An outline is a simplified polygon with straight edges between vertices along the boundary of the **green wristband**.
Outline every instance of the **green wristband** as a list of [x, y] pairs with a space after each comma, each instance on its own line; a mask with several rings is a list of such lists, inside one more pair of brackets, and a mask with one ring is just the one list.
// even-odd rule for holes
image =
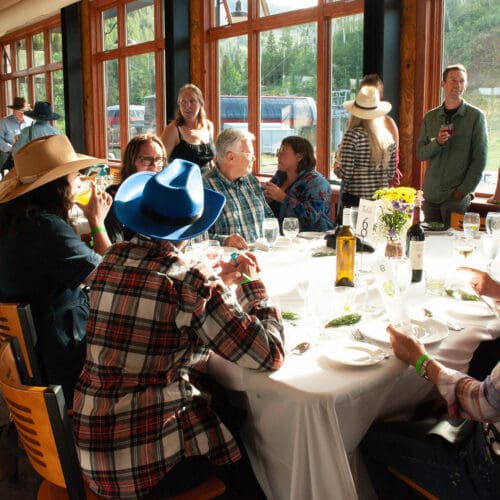
[[250, 276], [244, 273], [242, 273], [244, 280], [240, 282], [240, 285], [246, 284], [252, 282], [253, 280]]
[[92, 227], [90, 232], [91, 236], [93, 236], [98, 232], [106, 232], [106, 228], [102, 226], [97, 226], [93, 228]]
[[416, 372], [420, 377], [421, 375], [422, 365], [425, 360], [428, 359], [429, 359], [429, 355], [425, 353], [421, 355], [416, 362], [415, 366]]

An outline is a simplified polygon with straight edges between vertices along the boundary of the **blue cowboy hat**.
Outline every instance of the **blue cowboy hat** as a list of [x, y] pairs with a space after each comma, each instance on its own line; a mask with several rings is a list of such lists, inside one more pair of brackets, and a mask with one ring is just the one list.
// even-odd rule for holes
[[36, 101], [33, 110], [25, 112], [25, 115], [36, 120], [43, 121], [51, 121], [60, 119], [61, 115], [53, 112], [51, 108], [51, 103], [44, 101]]
[[177, 241], [193, 238], [207, 231], [215, 222], [219, 216], [225, 204], [225, 197], [221, 194], [209, 189], [204, 188], [199, 166], [191, 162], [175, 158], [168, 166], [158, 173], [150, 172], [138, 172], [127, 178], [120, 186], [116, 194], [113, 206], [117, 217], [126, 226], [133, 231], [153, 238]]

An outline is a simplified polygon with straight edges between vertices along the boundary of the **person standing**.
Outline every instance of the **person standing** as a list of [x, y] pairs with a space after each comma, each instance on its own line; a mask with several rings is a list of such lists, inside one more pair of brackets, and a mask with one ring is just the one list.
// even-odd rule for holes
[[30, 105], [26, 101], [25, 97], [15, 97], [12, 105], [8, 105], [7, 107], [12, 109], [12, 113], [0, 121], [0, 173], [5, 169], [9, 170], [13, 167], [12, 156], [12, 149], [17, 137], [24, 128], [32, 124], [33, 120], [25, 115], [25, 112], [31, 109]]
[[50, 103], [45, 101], [37, 101], [34, 106], [33, 110], [25, 112], [25, 116], [31, 118], [35, 121], [28, 127], [24, 127], [12, 148], [12, 155], [15, 155], [20, 148], [29, 142], [40, 137], [55, 135], [59, 135], [62, 133], [48, 122], [60, 119], [61, 115], [53, 112]]
[[488, 140], [485, 113], [463, 100], [463, 95], [467, 87], [467, 70], [462, 64], [455, 64], [446, 67], [443, 73], [441, 84], [444, 92], [444, 102], [438, 107], [431, 110], [425, 115], [416, 148], [416, 153], [419, 160], [429, 162], [425, 173], [423, 186], [424, 196], [423, 208], [426, 222], [442, 222], [449, 228], [451, 212], [465, 213], [468, 209], [475, 189], [479, 183], [487, 161]]
[[[341, 207], [355, 207], [359, 206], [360, 199], [372, 199], [373, 194], [379, 189], [387, 188], [396, 171], [396, 144], [392, 135], [385, 126], [385, 116], [391, 109], [391, 104], [386, 101], [381, 101], [378, 90], [373, 86], [362, 86], [359, 90], [354, 101], [345, 101], [344, 107], [350, 114], [348, 125], [340, 146], [340, 157], [334, 165], [334, 173], [342, 180], [341, 189]], [[338, 222], [342, 222], [342, 210], [338, 210], [337, 217]]]
[[219, 218], [211, 228], [209, 232], [212, 238], [217, 239], [224, 245], [242, 249], [247, 248], [247, 243], [253, 243], [261, 236], [264, 218], [273, 218], [274, 214], [264, 197], [264, 193], [257, 179], [252, 173], [252, 167], [255, 157], [253, 145], [254, 135], [246, 130], [229, 128], [222, 131], [217, 138], [216, 145], [217, 157], [216, 166], [204, 174], [203, 179], [206, 186], [226, 196], [226, 204]]
[[203, 172], [213, 165], [215, 150], [213, 139], [214, 129], [212, 122], [206, 118], [203, 95], [200, 89], [193, 84], [185, 84], [180, 90], [178, 96], [178, 109], [176, 118], [168, 124], [161, 136], [166, 149], [169, 162], [177, 158], [187, 160], [199, 165]]

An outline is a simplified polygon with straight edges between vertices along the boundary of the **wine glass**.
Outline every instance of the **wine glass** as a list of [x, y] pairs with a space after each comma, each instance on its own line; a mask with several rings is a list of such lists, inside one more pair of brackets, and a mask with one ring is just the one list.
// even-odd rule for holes
[[500, 236], [500, 212], [488, 212], [485, 220], [486, 232], [489, 234]]
[[274, 245], [278, 237], [279, 231], [279, 226], [277, 218], [266, 218], [263, 222], [263, 235], [267, 242], [270, 248]]
[[392, 269], [398, 288], [400, 294], [403, 295], [405, 294], [411, 282], [412, 274], [411, 262], [407, 257], [389, 258]]
[[479, 213], [469, 212], [465, 212], [463, 220], [463, 230], [466, 236], [473, 237], [480, 227], [480, 217]]
[[474, 242], [473, 238], [463, 233], [464, 234], [456, 234], [454, 241], [454, 250], [461, 256], [464, 261], [473, 253], [474, 249]]
[[208, 240], [205, 248], [204, 249], [204, 255], [206, 259], [209, 266], [213, 268], [217, 267], [223, 255], [224, 251], [220, 244], [219, 240]]
[[190, 255], [194, 260], [199, 261], [203, 260], [204, 251], [208, 245], [209, 237], [207, 232], [205, 232], [191, 239], [186, 247], [184, 251], [185, 253]]
[[496, 235], [490, 234], [482, 234], [480, 240], [480, 244], [481, 252], [483, 256], [486, 260], [486, 270], [489, 271], [491, 267], [491, 265], [497, 254], [498, 248], [498, 239]]
[[285, 217], [283, 220], [283, 226], [282, 224], [283, 232], [284, 236], [288, 238], [290, 246], [293, 238], [296, 237], [299, 231], [299, 222], [298, 218], [294, 217]]

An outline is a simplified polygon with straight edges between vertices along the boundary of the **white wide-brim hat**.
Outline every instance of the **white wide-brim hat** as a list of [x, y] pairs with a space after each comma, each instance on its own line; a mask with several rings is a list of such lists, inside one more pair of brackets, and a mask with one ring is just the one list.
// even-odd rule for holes
[[392, 105], [386, 101], [380, 101], [380, 96], [378, 90], [373, 86], [362, 86], [356, 96], [355, 100], [347, 101], [343, 103], [344, 108], [356, 117], [363, 119], [373, 119], [388, 114], [392, 108]]

